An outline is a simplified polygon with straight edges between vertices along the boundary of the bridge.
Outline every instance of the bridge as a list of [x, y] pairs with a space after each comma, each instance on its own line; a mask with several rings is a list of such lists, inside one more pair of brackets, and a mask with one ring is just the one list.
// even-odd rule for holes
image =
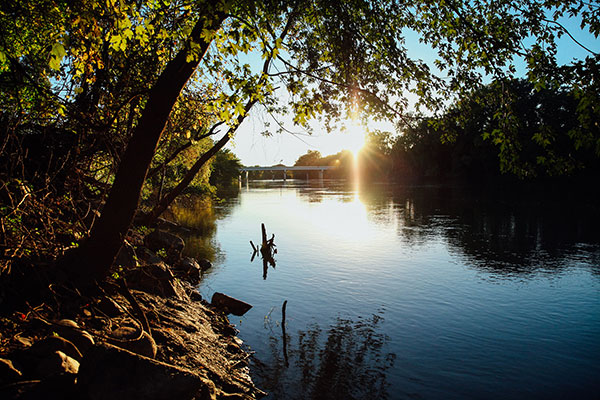
[[261, 167], [243, 167], [240, 171], [245, 173], [246, 180], [248, 180], [248, 171], [271, 171], [273, 172], [278, 171], [283, 171], [283, 180], [286, 180], [288, 171], [319, 171], [319, 179], [323, 179], [323, 175], [325, 170], [332, 170], [338, 168], [334, 166], [285, 166], [277, 165], [279, 166]]

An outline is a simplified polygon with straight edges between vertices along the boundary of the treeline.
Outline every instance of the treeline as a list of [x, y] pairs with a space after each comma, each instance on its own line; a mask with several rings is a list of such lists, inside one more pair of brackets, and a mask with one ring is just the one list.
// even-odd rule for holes
[[[404, 122], [408, 94], [416, 96], [422, 109], [438, 109], [450, 96], [482, 98], [471, 107], [468, 99], [445, 115], [487, 115], [484, 128], [449, 118], [417, 122], [403, 128], [401, 138], [373, 137], [370, 142], [384, 141], [385, 147], [371, 144], [362, 156], [365, 173], [382, 176], [429, 175], [458, 171], [458, 166], [449, 169], [442, 153], [453, 154], [447, 159], [457, 164], [458, 154], [472, 156], [466, 167], [476, 172], [478, 163], [492, 162], [478, 151], [500, 154], [500, 170], [526, 177], [538, 175], [542, 169], [552, 174], [581, 172], [596, 160], [598, 146], [598, 55], [588, 48], [589, 58], [559, 67], [556, 56], [557, 39], [566, 33], [559, 21], [569, 18], [587, 34], [597, 36], [600, 31], [596, 5], [576, 0], [515, 2], [511, 0], [494, 1], [494, 13], [489, 13], [490, 2], [405, 2], [360, 0], [351, 2], [311, 1], [153, 1], [36, 0], [0, 2], [0, 219], [1, 273], [10, 271], [13, 260], [46, 260], [86, 283], [106, 277], [134, 221], [149, 227], [189, 187], [201, 188], [210, 182], [211, 160], [216, 157], [213, 182], [235, 167], [235, 159], [219, 151], [234, 137], [250, 112], [257, 108], [273, 118], [283, 131], [284, 114], [291, 114], [294, 123], [309, 128], [316, 119], [329, 131], [352, 116]], [[516, 59], [526, 63], [527, 79], [538, 89], [523, 98], [543, 104], [543, 129], [532, 131], [514, 121], [522, 121], [519, 88], [510, 78], [516, 76]], [[436, 69], [411, 56], [404, 33], [415, 32], [436, 54]], [[569, 114], [560, 107], [550, 107], [551, 101], [565, 102], [564, 110], [575, 108], [577, 122], [549, 123], [552, 116]], [[475, 90], [483, 78], [498, 80], [499, 88]], [[339, 174], [348, 173], [349, 156], [338, 154]], [[442, 147], [436, 135], [455, 144]], [[486, 132], [481, 149], [473, 145]], [[550, 23], [540, 24], [539, 15], [546, 15]], [[566, 140], [556, 132], [568, 132]]]
[[[578, 95], [579, 88], [540, 88], [524, 80], [494, 82], [480, 88], [464, 99], [456, 102], [441, 116], [415, 119], [398, 134], [382, 131], [369, 132], [365, 145], [357, 157], [357, 167], [361, 178], [371, 181], [442, 181], [455, 180], [465, 182], [521, 181], [532, 182], [563, 181], [577, 179], [595, 179], [600, 172], [600, 108], [587, 102], [583, 103]], [[326, 176], [350, 178], [354, 172], [352, 154], [346, 151], [325, 158], [313, 150], [297, 159], [296, 165], [340, 165], [339, 171], [327, 171]]]

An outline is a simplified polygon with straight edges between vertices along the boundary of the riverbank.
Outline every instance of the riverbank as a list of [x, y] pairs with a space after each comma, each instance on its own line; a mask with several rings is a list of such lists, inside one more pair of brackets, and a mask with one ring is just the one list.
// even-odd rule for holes
[[64, 398], [91, 399], [256, 399], [264, 395], [253, 383], [249, 375], [248, 360], [249, 354], [242, 349], [242, 344], [223, 310], [202, 299], [195, 289], [204, 268], [210, 268], [210, 263], [180, 257], [184, 242], [176, 236], [161, 230], [155, 230], [145, 237], [132, 231], [118, 258], [113, 275], [84, 293], [68, 285], [50, 283], [51, 266], [32, 265], [20, 269], [20, 274], [2, 285], [2, 302], [0, 354], [0, 397], [4, 399]]

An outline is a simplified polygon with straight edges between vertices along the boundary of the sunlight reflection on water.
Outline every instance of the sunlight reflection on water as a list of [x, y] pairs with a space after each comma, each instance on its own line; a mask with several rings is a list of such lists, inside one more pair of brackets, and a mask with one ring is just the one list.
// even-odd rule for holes
[[[253, 369], [258, 383], [273, 399], [346, 398], [559, 398], [565, 394], [587, 397], [600, 392], [600, 300], [599, 247], [592, 221], [550, 219], [543, 210], [497, 209], [493, 202], [474, 201], [461, 192], [443, 188], [392, 188], [385, 186], [355, 190], [335, 181], [311, 186], [300, 182], [253, 182], [238, 198], [223, 204], [224, 214], [218, 222], [215, 240], [224, 254], [205, 278], [200, 289], [206, 299], [218, 290], [248, 302], [255, 307], [243, 317], [230, 318], [240, 328], [240, 336], [256, 354]], [[251, 250], [249, 240], [259, 243], [261, 222], [265, 223], [269, 236], [274, 233], [278, 250], [276, 268], [270, 268], [264, 280], [260, 260], [250, 263]], [[282, 355], [281, 304], [288, 300], [286, 326], [287, 365]]]

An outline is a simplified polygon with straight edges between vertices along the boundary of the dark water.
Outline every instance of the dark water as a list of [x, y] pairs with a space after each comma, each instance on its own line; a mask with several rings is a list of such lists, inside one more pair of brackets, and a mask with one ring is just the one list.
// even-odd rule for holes
[[[286, 182], [251, 182], [238, 196], [221, 204], [214, 241], [220, 251], [214, 267], [205, 277], [200, 291], [207, 299], [217, 290], [248, 302], [255, 306], [244, 316], [230, 318], [240, 331], [239, 336], [254, 353], [253, 380], [275, 399], [600, 399], [600, 248], [598, 218], [593, 199], [565, 200], [499, 192], [484, 195], [441, 186], [411, 187], [376, 185], [357, 189], [338, 182]], [[249, 241], [260, 242], [260, 223], [265, 222], [269, 236], [274, 233], [278, 251], [275, 268], [269, 267], [265, 280], [261, 260], [250, 261], [252, 252]], [[282, 303], [287, 300], [285, 327], [282, 323]]]

